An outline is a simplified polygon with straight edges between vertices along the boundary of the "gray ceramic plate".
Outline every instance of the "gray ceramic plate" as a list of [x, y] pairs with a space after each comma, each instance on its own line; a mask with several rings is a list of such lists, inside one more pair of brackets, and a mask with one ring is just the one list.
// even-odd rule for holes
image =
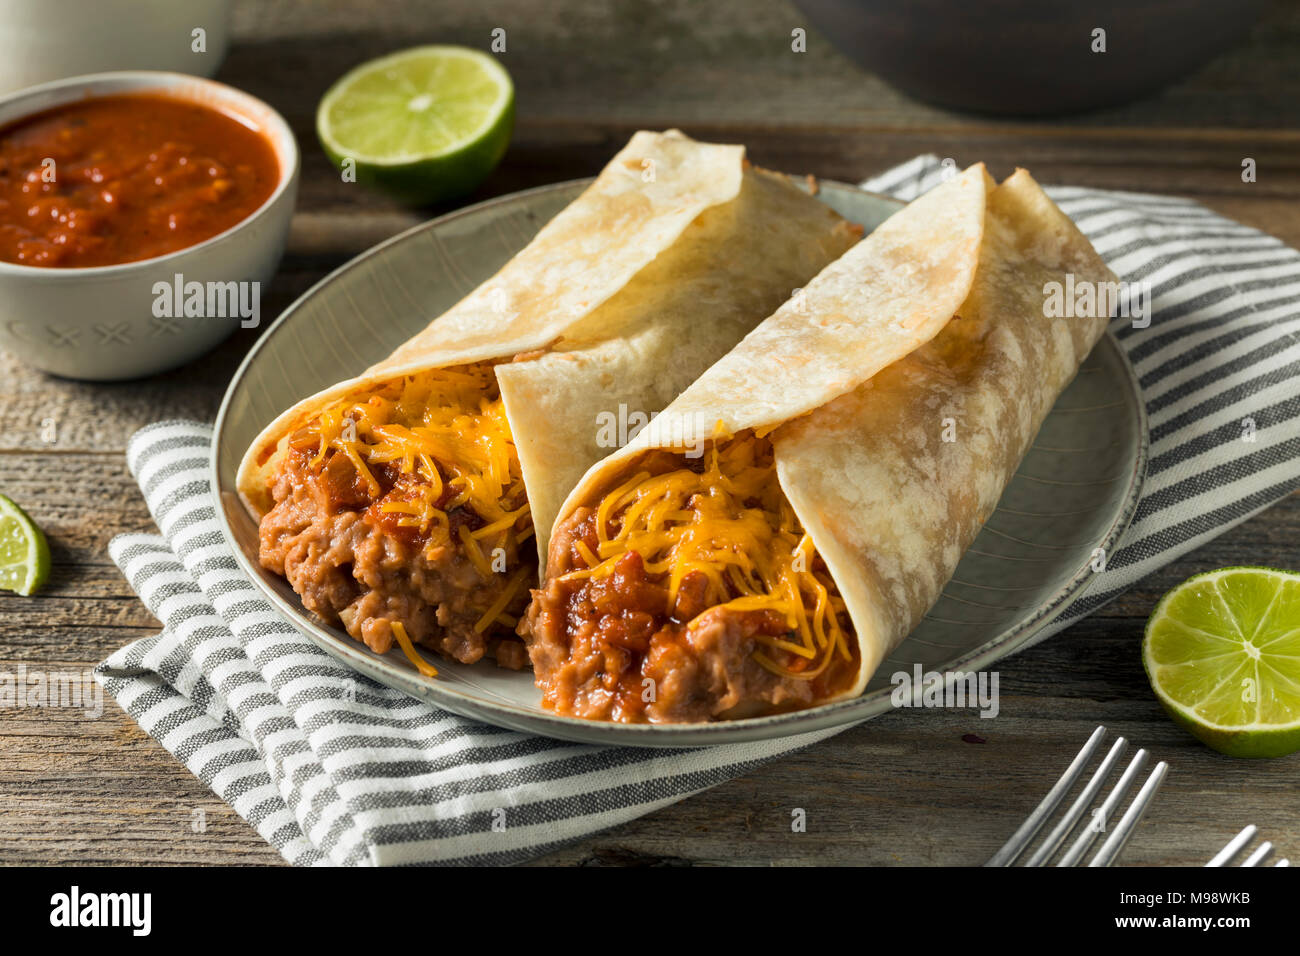
[[[498, 725], [583, 742], [673, 747], [742, 742], [784, 736], [858, 721], [890, 710], [891, 673], [913, 670], [979, 670], [1021, 647], [1090, 581], [1094, 548], [1110, 553], [1135, 508], [1146, 466], [1147, 429], [1133, 372], [1111, 336], [1104, 337], [1050, 415], [1012, 483], [935, 607], [884, 663], [862, 698], [780, 716], [695, 726], [621, 726], [561, 718], [543, 711], [530, 673], [438, 661], [440, 677], [426, 680], [396, 650], [380, 657], [304, 610], [286, 582], [257, 566], [257, 528], [235, 495], [235, 473], [243, 452], [265, 424], [298, 399], [352, 375], [380, 359], [498, 269], [587, 184], [579, 181], [540, 188], [490, 201], [425, 224], [381, 244], [322, 280], [271, 325], [237, 371], [218, 415], [212, 464], [224, 528], [242, 565], [265, 594], [315, 643], [367, 676], [452, 711]], [[844, 185], [823, 182], [820, 198], [850, 219], [872, 229], [898, 208], [898, 202]]]

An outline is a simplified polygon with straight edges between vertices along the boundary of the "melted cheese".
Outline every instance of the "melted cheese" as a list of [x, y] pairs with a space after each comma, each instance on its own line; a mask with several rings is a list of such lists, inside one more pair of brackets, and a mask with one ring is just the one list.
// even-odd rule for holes
[[[403, 487], [398, 500], [382, 500], [379, 511], [398, 516], [398, 526], [414, 528], [429, 539], [425, 551], [431, 558], [440, 547], [457, 546], [486, 581], [494, 577], [492, 555], [495, 548], [523, 542], [534, 533], [518, 458], [491, 364], [480, 365], [432, 370], [396, 379], [326, 409], [305, 430], [319, 439], [319, 447], [309, 466], [319, 471], [331, 449], [348, 457], [374, 500], [384, 499], [384, 489], [373, 471], [375, 465], [395, 466], [402, 475], [416, 475], [420, 480]], [[504, 591], [506, 597], [491, 615], [484, 615], [476, 629], [481, 631], [500, 618], [523, 577], [517, 574]], [[471, 510], [483, 523], [475, 531], [460, 523], [453, 534], [449, 513], [458, 508]]]
[[780, 676], [809, 680], [821, 675], [837, 656], [851, 662], [850, 626], [830, 575], [817, 565], [813, 545], [779, 486], [770, 441], [749, 433], [712, 445], [703, 472], [682, 468], [659, 474], [640, 471], [606, 494], [596, 506], [597, 550], [593, 554], [584, 541], [575, 544], [587, 567], [568, 572], [565, 578], [607, 577], [625, 552], [637, 551], [648, 574], [667, 577], [671, 614], [684, 578], [693, 571], [705, 575], [707, 608], [722, 606], [738, 611], [775, 611], [784, 617], [790, 632], [783, 637], [760, 635], [754, 661]]

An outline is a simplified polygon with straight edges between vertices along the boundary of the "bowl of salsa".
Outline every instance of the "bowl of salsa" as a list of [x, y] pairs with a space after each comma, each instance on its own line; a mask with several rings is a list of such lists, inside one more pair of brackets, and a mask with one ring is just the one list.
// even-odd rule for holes
[[143, 71], [110, 73], [61, 80], [0, 99], [0, 345], [38, 368], [63, 376], [101, 380], [133, 378], [171, 368], [206, 352], [237, 328], [261, 323], [260, 298], [283, 252], [296, 194], [300, 156], [286, 121], [266, 103], [223, 84], [186, 75]]

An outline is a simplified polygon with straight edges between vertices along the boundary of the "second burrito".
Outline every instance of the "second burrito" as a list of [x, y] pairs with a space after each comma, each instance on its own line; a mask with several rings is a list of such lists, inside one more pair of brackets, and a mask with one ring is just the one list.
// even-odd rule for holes
[[816, 277], [682, 394], [629, 445], [592, 468], [566, 500], [552, 537], [546, 579], [522, 625], [545, 706], [562, 715], [618, 722], [686, 722], [733, 718], [803, 708], [859, 695], [884, 656], [912, 630], [935, 601], [1000, 496], [1050, 409], [1106, 327], [1106, 314], [1064, 320], [1044, 316], [1044, 285], [1072, 274], [1076, 287], [1116, 281], [1088, 241], [1022, 169], [997, 186], [980, 164], [911, 203]]

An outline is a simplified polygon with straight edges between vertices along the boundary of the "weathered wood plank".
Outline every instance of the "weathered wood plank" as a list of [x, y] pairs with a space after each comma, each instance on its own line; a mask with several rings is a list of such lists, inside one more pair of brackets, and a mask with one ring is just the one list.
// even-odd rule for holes
[[[57, 709], [0, 711], [0, 798], [6, 809], [0, 816], [0, 863], [152, 865], [158, 864], [279, 863], [281, 858], [253, 830], [144, 732], [108, 697], [102, 717], [88, 720], [80, 711]], [[48, 664], [50, 670], [72, 670], [91, 666], [89, 662]], [[204, 832], [194, 832], [195, 810], [203, 811]]]

